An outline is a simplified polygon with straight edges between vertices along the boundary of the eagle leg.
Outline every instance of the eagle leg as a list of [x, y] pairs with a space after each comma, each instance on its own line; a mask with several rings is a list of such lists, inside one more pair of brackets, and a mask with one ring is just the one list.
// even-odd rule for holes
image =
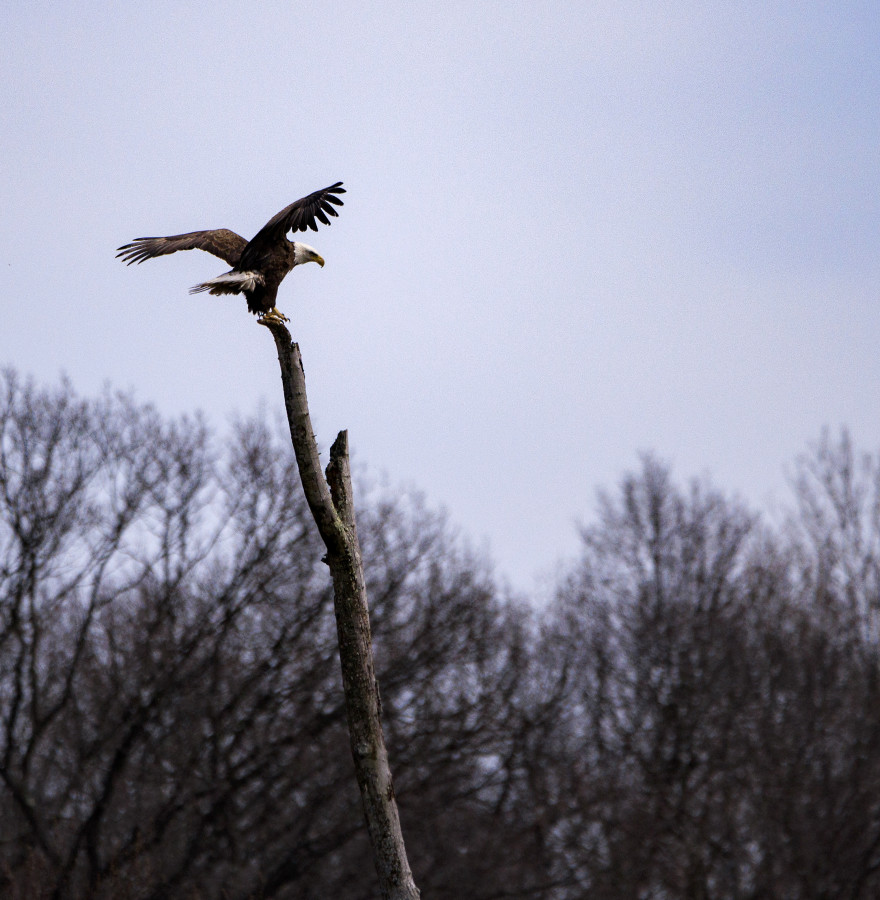
[[290, 321], [288, 317], [287, 317], [276, 308], [278, 307], [274, 307], [260, 316], [258, 321], [261, 323], [265, 320], [277, 322], [281, 323]]

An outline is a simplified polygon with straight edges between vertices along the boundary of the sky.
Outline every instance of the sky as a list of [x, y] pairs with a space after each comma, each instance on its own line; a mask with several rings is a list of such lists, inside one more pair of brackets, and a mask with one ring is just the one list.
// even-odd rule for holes
[[274, 213], [299, 197], [341, 179], [348, 191], [338, 220], [306, 238], [327, 262], [292, 272], [277, 300], [303, 353], [314, 427], [325, 453], [339, 429], [348, 429], [355, 466], [443, 506], [463, 535], [494, 558], [497, 576], [518, 591], [536, 590], [578, 552], [578, 523], [591, 520], [599, 488], [610, 488], [649, 451], [668, 463], [679, 480], [702, 477], [760, 509], [785, 498], [792, 462], [828, 429], [848, 428], [860, 449], [880, 448], [880, 5], [872, 2], [446, 2], [243, 2], [119, 4], [12, 0], [1, 8], [0, 135], [0, 362], [49, 385], [63, 373], [87, 396], [111, 384], [172, 415], [202, 410], [220, 431], [235, 417], [283, 410], [274, 343], [236, 297], [188, 296], [188, 287], [226, 270], [224, 262], [195, 250], [125, 268], [114, 249], [135, 237], [226, 226], [250, 239]]

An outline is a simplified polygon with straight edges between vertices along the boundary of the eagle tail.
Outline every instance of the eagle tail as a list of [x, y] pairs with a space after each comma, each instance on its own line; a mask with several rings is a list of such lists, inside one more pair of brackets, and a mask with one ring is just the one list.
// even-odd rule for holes
[[232, 270], [191, 288], [188, 293], [193, 294], [207, 291], [212, 295], [235, 294], [251, 291], [264, 284], [264, 278], [259, 272], [249, 271], [238, 271]]

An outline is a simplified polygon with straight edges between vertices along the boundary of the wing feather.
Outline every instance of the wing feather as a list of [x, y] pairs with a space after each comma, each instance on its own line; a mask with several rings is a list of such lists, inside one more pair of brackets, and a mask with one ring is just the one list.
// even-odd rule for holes
[[183, 250], [200, 249], [208, 252], [222, 259], [232, 266], [236, 266], [248, 242], [242, 237], [228, 229], [199, 231], [166, 237], [142, 237], [118, 248], [117, 257], [123, 259], [128, 265]]
[[289, 231], [300, 232], [309, 230], [318, 231], [317, 221], [329, 226], [331, 220], [327, 217], [337, 217], [338, 213], [335, 207], [343, 205], [343, 200], [336, 195], [346, 193], [341, 181], [315, 192], [294, 202], [272, 217], [250, 242], [242, 259], [242, 265], [251, 265], [253, 261], [257, 260]]

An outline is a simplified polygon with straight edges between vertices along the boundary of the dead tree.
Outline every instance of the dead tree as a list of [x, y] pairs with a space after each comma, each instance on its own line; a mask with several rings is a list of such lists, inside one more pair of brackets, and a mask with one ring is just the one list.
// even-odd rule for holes
[[272, 332], [278, 352], [286, 411], [293, 446], [306, 500], [327, 550], [325, 559], [332, 577], [339, 649], [352, 754], [382, 896], [388, 900], [416, 900], [420, 897], [408, 863], [392, 783], [391, 773], [380, 718], [381, 704], [374, 669], [368, 605], [361, 552], [357, 534], [346, 430], [339, 433], [332, 446], [325, 477], [321, 470], [320, 457], [310, 421], [303, 366], [299, 348], [282, 322], [270, 319], [261, 321]]

